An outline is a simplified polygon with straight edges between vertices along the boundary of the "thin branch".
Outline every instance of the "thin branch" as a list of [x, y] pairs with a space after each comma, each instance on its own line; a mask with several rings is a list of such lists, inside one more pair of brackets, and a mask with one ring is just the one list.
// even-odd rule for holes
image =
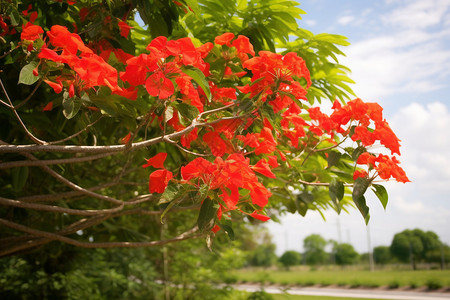
[[10, 206], [23, 208], [49, 212], [64, 213], [74, 215], [89, 216], [102, 214], [111, 213], [122, 210], [124, 206], [124, 202], [118, 206], [114, 208], [109, 209], [91, 210], [74, 209], [48, 205], [34, 203], [24, 202], [19, 201], [0, 197], [0, 205]]
[[8, 101], [12, 108], [13, 112], [20, 124], [23, 129], [29, 138], [36, 143], [39, 144], [43, 145], [47, 143], [46, 142], [36, 137], [28, 130], [26, 126], [23, 122], [16, 110], [7, 92], [5, 86], [4, 88], [3, 82], [0, 77], [0, 84], [3, 91]]
[[[305, 185], [316, 186], [330, 186], [330, 183], [316, 182], [309, 182], [299, 179], [298, 178], [298, 182]], [[353, 187], [353, 184], [343, 184], [344, 187]]]
[[[83, 195], [83, 192], [79, 191], [71, 191], [67, 192], [63, 192], [55, 194], [51, 194], [37, 195], [21, 197], [16, 200], [26, 202], [41, 202], [43, 201], [48, 202], [55, 201], [61, 199], [67, 199]], [[86, 189], [90, 191], [100, 190], [121, 184], [122, 185], [136, 185], [136, 182], [111, 182]]]
[[23, 225], [0, 218], [0, 224], [16, 230], [37, 236], [48, 238], [52, 240], [56, 240], [79, 247], [86, 248], [127, 248], [150, 247], [162, 246], [163, 245], [188, 239], [200, 237], [201, 234], [193, 234], [198, 231], [198, 227], [195, 227], [175, 237], [169, 239], [156, 241], [144, 242], [86, 242], [80, 241], [57, 234], [34, 229], [28, 227]]
[[[17, 153], [44, 152], [78, 153], [98, 153], [113, 152], [132, 151], [153, 145], [159, 143], [164, 142], [165, 138], [175, 139], [189, 133], [191, 131], [197, 127], [210, 126], [211, 123], [205, 122], [199, 122], [198, 120], [204, 116], [204, 115], [224, 110], [235, 105], [235, 104], [229, 105], [201, 113], [198, 116], [189, 126], [182, 130], [136, 143], [132, 143], [128, 148], [127, 145], [90, 146], [60, 145], [10, 145], [0, 140], [0, 153], [9, 153], [13, 152]], [[219, 120], [232, 119], [239, 118], [241, 117], [226, 117]], [[218, 122], [216, 120], [212, 122]]]
[[[191, 154], [195, 156], [206, 157], [211, 156], [211, 154], [204, 154], [198, 153], [188, 150], [180, 145], [179, 146], [178, 142], [173, 141], [168, 138], [165, 138], [166, 141], [174, 145], [180, 149], [182, 151]], [[1, 163], [0, 165], [1, 167]]]
[[[93, 192], [81, 187], [67, 179], [63, 176], [53, 170], [49, 167], [44, 165], [39, 167], [62, 183], [74, 190], [79, 191], [83, 194], [89, 196], [102, 200], [116, 204], [120, 205], [124, 202], [114, 198]], [[23, 153], [21, 154], [25, 156], [31, 160], [37, 160], [37, 158], [32, 155], [28, 153]]]
[[37, 90], [42, 83], [43, 81], [41, 77], [31, 93], [22, 101], [17, 105], [12, 108], [14, 109], [18, 109], [28, 102]]
[[98, 121], [102, 119], [104, 115], [101, 115], [98, 119], [93, 122], [89, 124], [83, 129], [78, 132], [73, 134], [70, 136], [60, 140], [56, 141], [49, 142], [47, 143], [52, 145], [62, 143], [71, 139], [77, 136], [86, 131], [91, 127], [97, 123]]
[[102, 158], [109, 156], [119, 154], [117, 153], [102, 153], [94, 155], [81, 157], [74, 157], [61, 159], [45, 160], [30, 160], [14, 161], [10, 162], [0, 163], [0, 170], [5, 169], [19, 167], [46, 166], [56, 164], [68, 164], [84, 162], [96, 160]]
[[[57, 232], [58, 235], [67, 235], [72, 234], [80, 230], [83, 230], [98, 224], [108, 219], [133, 214], [152, 215], [161, 214], [163, 211], [149, 211], [139, 208], [121, 211], [110, 214], [93, 216], [89, 218], [84, 218], [69, 225], [65, 228]], [[25, 235], [25, 236], [5, 238], [0, 239], [0, 257], [42, 245], [50, 242], [53, 240], [45, 237], [36, 237], [33, 235]], [[172, 210], [172, 212], [184, 211], [194, 209], [199, 209], [201, 205], [196, 205], [194, 206], [177, 208]]]

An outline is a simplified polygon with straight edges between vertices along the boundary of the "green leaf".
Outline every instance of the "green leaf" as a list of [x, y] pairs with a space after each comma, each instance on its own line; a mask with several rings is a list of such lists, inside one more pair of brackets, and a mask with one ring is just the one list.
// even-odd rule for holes
[[9, 15], [11, 23], [12, 24], [10, 25], [17, 26], [20, 24], [20, 15], [18, 11], [17, 10], [13, 10]]
[[364, 196], [362, 196], [356, 199], [353, 199], [360, 212], [364, 218], [366, 225], [367, 225], [370, 219], [369, 208], [366, 204], [366, 200]]
[[203, 202], [203, 203], [200, 209], [199, 215], [197, 220], [197, 224], [201, 232], [206, 233], [210, 231], [213, 227], [215, 222], [215, 218], [217, 213], [218, 208], [216, 206], [214, 201], [209, 198], [206, 198]]
[[190, 120], [192, 120], [196, 118], [198, 116], [199, 112], [197, 108], [195, 106], [187, 104], [183, 102], [179, 103], [178, 103], [175, 105], [178, 110], [182, 116]]
[[183, 74], [184, 73], [192, 78], [202, 89], [207, 97], [208, 101], [211, 101], [212, 95], [209, 86], [208, 82], [205, 77], [203, 73], [198, 69], [194, 67], [190, 66], [186, 66], [182, 67]]
[[169, 212], [171, 208], [180, 202], [180, 199], [177, 198], [175, 199], [169, 203], [168, 204], [165, 208], [163, 212], [160, 217], [160, 220], [161, 224], [164, 224], [164, 219], [165, 215]]
[[328, 165], [327, 168], [329, 168], [333, 166], [337, 165], [342, 154], [339, 152], [335, 151], [331, 151], [329, 152], [328, 153], [327, 161]]
[[351, 154], [353, 160], [356, 161], [360, 155], [366, 151], [366, 148], [362, 146], [360, 146], [353, 150], [353, 152]]
[[63, 97], [62, 105], [63, 109], [63, 113], [66, 118], [69, 119], [73, 118], [78, 112], [81, 106], [81, 100], [78, 96], [70, 97], [68, 92], [64, 92]]
[[368, 222], [370, 217], [369, 212], [369, 208], [367, 207], [365, 197], [363, 196], [371, 182], [369, 179], [360, 177], [356, 179], [356, 180], [353, 187], [352, 198], [357, 207], [364, 218], [364, 219], [367, 225]]
[[372, 187], [375, 189], [372, 189], [382, 204], [384, 208], [385, 210], [388, 202], [388, 194], [384, 186], [376, 184], [372, 184]]
[[330, 197], [335, 205], [336, 210], [339, 214], [341, 210], [340, 204], [340, 201], [342, 201], [344, 195], [345, 187], [344, 189], [344, 184], [336, 179], [333, 179], [330, 183], [329, 189], [329, 193]]
[[233, 230], [231, 226], [231, 225], [220, 223], [220, 225], [219, 226], [226, 232], [228, 237], [229, 237], [231, 241], [234, 241], [235, 239], [235, 235]]
[[161, 196], [159, 201], [158, 204], [159, 205], [170, 202], [176, 198], [177, 198], [178, 193], [180, 193], [180, 185], [176, 183], [173, 181], [169, 181], [167, 186], [165, 190]]
[[26, 182], [28, 178], [29, 171], [28, 167], [20, 167], [12, 169], [12, 184], [13, 188], [17, 191], [21, 191], [25, 185]]
[[170, 121], [173, 117], [174, 112], [174, 108], [172, 106], [168, 106], [165, 110], [165, 122], [166, 122]]
[[38, 66], [38, 62], [37, 61], [33, 61], [23, 67], [20, 72], [18, 84], [23, 83], [21, 84], [30, 85], [34, 84], [37, 80], [39, 80], [41, 76], [40, 75], [36, 76], [33, 74], [33, 70]]

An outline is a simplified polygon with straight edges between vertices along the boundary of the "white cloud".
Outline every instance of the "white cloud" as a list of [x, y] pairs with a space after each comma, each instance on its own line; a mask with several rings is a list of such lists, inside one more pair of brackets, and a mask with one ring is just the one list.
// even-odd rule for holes
[[[446, 17], [450, 4], [449, 0], [429, 0], [425, 1], [419, 0], [421, 1], [409, 1], [403, 2], [401, 6], [394, 10], [389, 14], [382, 18], [385, 23], [392, 26], [398, 26], [406, 28], [425, 28], [437, 25], [446, 19]], [[388, 1], [389, 3], [393, 1]]]
[[341, 25], [346, 25], [354, 21], [355, 19], [355, 17], [350, 15], [346, 15], [341, 17], [336, 21]]
[[317, 23], [317, 21], [315, 20], [304, 20], [304, 21], [308, 26], [312, 27], [316, 25]]
[[402, 163], [410, 178], [414, 183], [421, 185], [420, 189], [425, 193], [426, 189], [430, 193], [442, 193], [450, 196], [450, 135], [449, 131], [450, 125], [450, 114], [449, 107], [439, 101], [425, 105], [413, 103], [401, 109], [390, 121], [391, 126], [402, 141], [401, 156]]
[[[352, 69], [352, 77], [357, 83], [354, 89], [358, 96], [371, 101], [376, 101], [381, 98], [399, 93], [424, 93], [437, 90], [447, 86], [450, 79], [450, 49], [446, 43], [450, 38], [450, 23], [446, 24], [442, 22], [450, 14], [445, 12], [450, 8], [450, 1], [411, 1], [390, 13], [385, 17], [380, 17], [381, 34], [355, 42], [345, 50], [347, 57], [341, 61]], [[416, 21], [400, 17], [404, 14]], [[429, 26], [439, 24], [436, 29]], [[424, 18], [427, 22], [420, 19]]]

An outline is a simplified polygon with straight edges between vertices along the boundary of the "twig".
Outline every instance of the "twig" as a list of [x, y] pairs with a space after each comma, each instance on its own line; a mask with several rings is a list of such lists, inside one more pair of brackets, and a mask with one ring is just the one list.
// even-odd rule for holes
[[12, 108], [14, 109], [18, 109], [29, 101], [34, 94], [42, 83], [43, 81], [41, 78], [36, 85], [31, 93], [22, 101], [17, 105]]
[[57, 141], [56, 141], [49, 142], [47, 143], [52, 145], [62, 143], [71, 139], [77, 136], [86, 131], [91, 127], [94, 125], [104, 117], [104, 115], [101, 115], [98, 119], [93, 122], [89, 124], [83, 129], [76, 133], [71, 135], [71, 136], [65, 138]]
[[114, 208], [109, 209], [91, 210], [74, 209], [48, 205], [34, 203], [24, 202], [19, 201], [0, 197], [0, 205], [10, 206], [23, 208], [36, 210], [43, 211], [62, 213], [73, 215], [89, 216], [110, 213], [122, 210], [124, 206], [124, 203], [122, 203], [118, 206]]
[[56, 164], [68, 164], [84, 162], [96, 160], [102, 158], [109, 156], [119, 154], [117, 153], [102, 153], [98, 154], [89, 156], [79, 157], [74, 157], [61, 159], [45, 160], [32, 160], [34, 161], [29, 160], [15, 161], [10, 162], [0, 163], [0, 169], [6, 169], [10, 168], [21, 167], [46, 166]]
[[5, 86], [4, 88], [3, 82], [0, 77], [0, 84], [3, 91], [10, 105], [10, 107], [13, 111], [13, 112], [20, 124], [23, 129], [29, 138], [36, 143], [39, 144], [43, 145], [47, 143], [46, 142], [34, 136], [27, 128], [21, 119], [16, 110], [7, 92]]
[[86, 242], [80, 241], [57, 234], [34, 229], [28, 227], [23, 225], [0, 218], [0, 224], [11, 228], [20, 231], [31, 234], [37, 236], [48, 238], [52, 240], [56, 240], [79, 247], [88, 248], [129, 248], [148, 247], [152, 247], [161, 246], [166, 244], [180, 241], [192, 238], [196, 238], [201, 236], [201, 234], [194, 235], [195, 232], [198, 231], [198, 227], [195, 227], [175, 237], [169, 239], [156, 241], [144, 242]]

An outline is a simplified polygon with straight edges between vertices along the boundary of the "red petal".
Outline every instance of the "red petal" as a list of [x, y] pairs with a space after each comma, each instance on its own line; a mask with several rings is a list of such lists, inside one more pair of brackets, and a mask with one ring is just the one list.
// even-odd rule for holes
[[162, 152], [157, 154], [153, 157], [145, 160], [148, 162], [141, 167], [145, 168], [151, 166], [155, 168], [164, 168], [164, 162], [167, 157], [167, 153]]
[[252, 216], [254, 218], [265, 222], [266, 221], [270, 220], [270, 217], [266, 216], [267, 215], [258, 214], [257, 211], [255, 211], [249, 215]]

